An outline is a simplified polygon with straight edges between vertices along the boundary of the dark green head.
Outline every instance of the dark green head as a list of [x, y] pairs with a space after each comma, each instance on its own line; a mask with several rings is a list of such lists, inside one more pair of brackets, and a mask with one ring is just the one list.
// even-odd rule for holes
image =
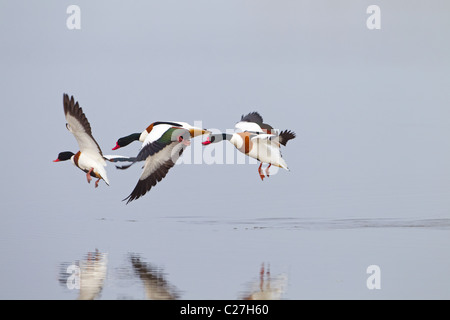
[[117, 140], [116, 146], [111, 150], [116, 150], [129, 144], [134, 141], [138, 141], [140, 137], [141, 133], [134, 133], [127, 136], [121, 138]]
[[64, 151], [66, 152], [62, 152], [58, 154], [58, 158], [52, 162], [66, 161], [70, 159], [71, 159], [71, 158], [74, 154], [75, 153], [68, 151]]
[[188, 141], [190, 140], [191, 136], [189, 131], [183, 128], [181, 128], [171, 127], [157, 140], [164, 143]]

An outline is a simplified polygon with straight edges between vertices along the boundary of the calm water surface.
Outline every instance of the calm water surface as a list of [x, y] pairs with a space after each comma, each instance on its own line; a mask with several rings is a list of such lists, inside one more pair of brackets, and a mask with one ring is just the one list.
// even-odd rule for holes
[[[11, 258], [2, 260], [1, 270], [2, 286], [0, 298], [7, 299], [408, 299], [450, 299], [450, 256], [448, 251], [450, 219], [361, 219], [289, 218], [219, 219], [202, 216], [168, 216], [138, 220], [118, 218], [90, 218], [65, 220], [61, 217], [48, 217], [48, 221], [43, 220], [25, 221], [15, 216], [15, 230], [3, 230], [1, 238], [10, 245], [1, 247], [2, 255]], [[380, 272], [380, 289], [368, 290], [367, 279], [372, 275], [366, 272], [369, 265], [378, 265]], [[20, 222], [34, 224], [31, 234], [21, 234]]]

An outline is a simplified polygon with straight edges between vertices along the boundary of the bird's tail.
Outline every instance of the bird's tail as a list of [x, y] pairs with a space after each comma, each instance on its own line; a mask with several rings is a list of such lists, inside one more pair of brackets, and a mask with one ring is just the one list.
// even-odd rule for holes
[[290, 170], [287, 165], [286, 161], [282, 158], [280, 157], [278, 160], [278, 165], [279, 167], [284, 169], [288, 171], [290, 171]]

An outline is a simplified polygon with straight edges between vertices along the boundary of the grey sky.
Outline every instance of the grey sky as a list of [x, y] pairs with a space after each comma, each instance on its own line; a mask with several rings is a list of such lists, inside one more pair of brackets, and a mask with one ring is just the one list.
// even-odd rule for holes
[[[449, 1], [194, 1], [41, 1], [0, 1], [0, 93], [3, 114], [0, 118], [3, 156], [0, 160], [2, 170], [0, 210], [2, 214], [0, 251], [3, 257], [12, 254], [14, 246], [26, 245], [26, 240], [17, 241], [13, 226], [24, 225], [19, 234], [29, 234], [32, 240], [54, 220], [57, 240], [71, 223], [81, 226], [93, 219], [137, 219], [152, 225], [152, 217], [197, 216], [220, 218], [271, 218], [275, 217], [316, 218], [450, 218], [450, 212], [450, 41]], [[231, 129], [244, 113], [257, 111], [274, 127], [293, 130], [298, 136], [281, 151], [292, 172], [282, 171], [261, 183], [257, 173], [257, 165], [176, 165], [161, 182], [142, 198], [127, 205], [122, 201], [133, 189], [141, 173], [140, 165], [118, 172], [111, 163], [107, 167], [111, 187], [101, 182], [98, 189], [86, 183], [84, 174], [69, 163], [52, 163], [60, 151], [78, 151], [75, 139], [66, 129], [62, 103], [63, 92], [75, 96], [90, 121], [94, 136], [106, 154], [136, 155], [140, 146], [137, 142], [116, 152], [111, 150], [118, 138], [142, 130], [156, 120], [202, 121], [204, 128]], [[381, 7], [381, 30], [368, 30], [366, 8], [373, 3]], [[71, 3], [81, 7], [81, 30], [68, 30], [66, 9]], [[122, 232], [119, 226], [111, 232]]]

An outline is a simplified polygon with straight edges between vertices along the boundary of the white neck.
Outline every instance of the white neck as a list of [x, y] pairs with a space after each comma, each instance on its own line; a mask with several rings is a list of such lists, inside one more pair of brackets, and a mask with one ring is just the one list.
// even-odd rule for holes
[[236, 134], [233, 134], [231, 139], [229, 140], [237, 149], [241, 148], [244, 142], [241, 136], [235, 133]]

